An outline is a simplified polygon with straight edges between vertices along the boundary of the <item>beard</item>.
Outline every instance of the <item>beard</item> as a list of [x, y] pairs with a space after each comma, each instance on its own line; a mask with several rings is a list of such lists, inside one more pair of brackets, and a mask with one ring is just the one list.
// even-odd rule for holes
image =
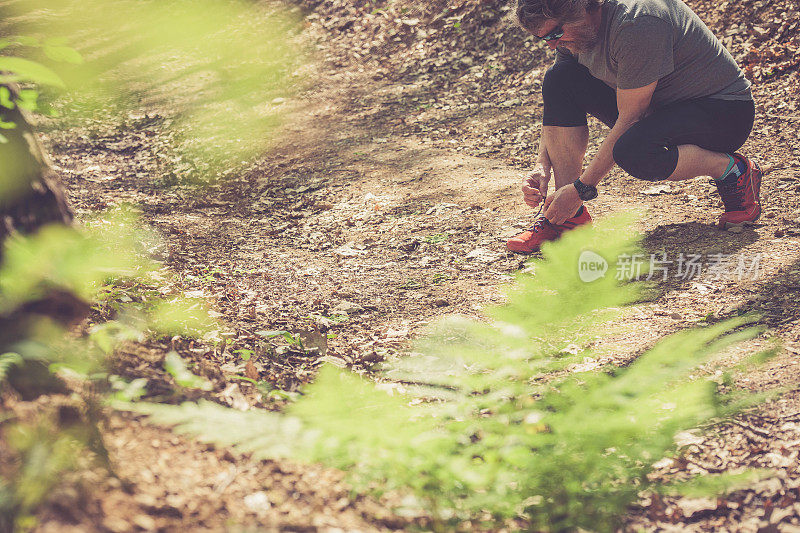
[[586, 24], [573, 29], [570, 41], [565, 43], [559, 43], [560, 45], [565, 47], [574, 54], [587, 52], [593, 49], [599, 42], [599, 30], [588, 24]]

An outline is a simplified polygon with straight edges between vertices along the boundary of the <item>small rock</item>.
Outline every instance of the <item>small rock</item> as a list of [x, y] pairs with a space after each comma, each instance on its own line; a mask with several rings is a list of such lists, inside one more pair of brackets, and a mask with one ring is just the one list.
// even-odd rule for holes
[[130, 530], [130, 526], [127, 521], [117, 517], [107, 517], [103, 519], [102, 524], [104, 528], [114, 533], [123, 533]]
[[364, 312], [365, 309], [361, 306], [355, 303], [344, 300], [334, 307], [331, 311], [332, 314], [356, 314]]
[[727, 230], [728, 232], [733, 233], [740, 233], [744, 230], [743, 229], [741, 225], [737, 225], [727, 228]]
[[433, 305], [436, 307], [445, 307], [450, 305], [450, 303], [445, 299], [437, 299], [433, 301]]
[[280, 97], [276, 98], [274, 98], [271, 102], [272, 105], [278, 105], [282, 104], [286, 102], [286, 98]]
[[674, 312], [669, 315], [671, 319], [679, 320], [683, 318], [681, 314], [677, 312]]
[[717, 499], [705, 498], [683, 498], [677, 502], [677, 505], [681, 510], [685, 518], [690, 518], [696, 514], [716, 510], [718, 506], [717, 503]]
[[156, 523], [154, 519], [150, 516], [145, 514], [139, 514], [133, 518], [134, 524], [144, 530], [148, 531], [152, 531], [156, 530]]
[[769, 212], [765, 214], [766, 219], [767, 218], [775, 218], [775, 216], [776, 216], [774, 212]]
[[259, 491], [248, 495], [243, 498], [243, 502], [248, 509], [257, 512], [269, 509], [271, 506], [267, 493], [263, 491]]
[[341, 257], [354, 257], [365, 254], [368, 252], [362, 250], [358, 250], [354, 248], [354, 243], [349, 242], [333, 250], [333, 253]]
[[321, 331], [326, 331], [332, 326], [333, 322], [326, 317], [319, 315], [313, 314], [315, 315], [311, 315], [312, 318]]
[[486, 263], [490, 263], [494, 262], [498, 260], [502, 257], [502, 254], [488, 249], [482, 248], [476, 248], [470, 252], [466, 255], [466, 259]]
[[510, 99], [505, 101], [500, 104], [499, 103], [500, 107], [510, 108], [521, 104], [522, 100], [518, 98], [513, 98], [515, 99]]
[[698, 445], [704, 442], [702, 438], [695, 434], [692, 430], [680, 432], [674, 436], [674, 441], [678, 447], [683, 447], [691, 445]]
[[668, 468], [674, 465], [675, 463], [674, 459], [668, 458], [662, 458], [662, 459], [653, 463], [652, 467], [655, 469], [659, 469]]
[[775, 230], [774, 235], [776, 237], [782, 237], [786, 234], [785, 233], [783, 230], [779, 229], [777, 230]]
[[665, 184], [661, 184], [659, 185], [651, 186], [641, 191], [642, 194], [647, 195], [658, 195], [664, 193], [668, 193], [672, 191], [671, 185]]

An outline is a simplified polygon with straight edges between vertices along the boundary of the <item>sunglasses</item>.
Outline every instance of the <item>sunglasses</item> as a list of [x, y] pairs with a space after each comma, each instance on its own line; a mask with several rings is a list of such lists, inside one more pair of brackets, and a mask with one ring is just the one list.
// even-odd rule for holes
[[557, 26], [550, 32], [543, 36], [538, 38], [546, 42], [559, 39], [564, 36], [564, 30], [562, 26]]

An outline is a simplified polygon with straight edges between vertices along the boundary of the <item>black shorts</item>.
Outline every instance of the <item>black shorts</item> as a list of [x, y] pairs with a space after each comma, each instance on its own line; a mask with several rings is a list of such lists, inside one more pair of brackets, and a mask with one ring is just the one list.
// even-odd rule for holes
[[[714, 152], [732, 153], [743, 145], [752, 130], [755, 114], [754, 102], [750, 100], [725, 100], [713, 98], [700, 98], [668, 104], [655, 109], [625, 132], [614, 146], [613, 154], [615, 162], [630, 175], [643, 180], [662, 180], [668, 178], [677, 166], [679, 145], [695, 145]], [[551, 67], [545, 75], [542, 89], [544, 105], [543, 126], [586, 126], [588, 113], [612, 128], [618, 117], [616, 91], [590, 74], [587, 68], [575, 61], [561, 61]]]

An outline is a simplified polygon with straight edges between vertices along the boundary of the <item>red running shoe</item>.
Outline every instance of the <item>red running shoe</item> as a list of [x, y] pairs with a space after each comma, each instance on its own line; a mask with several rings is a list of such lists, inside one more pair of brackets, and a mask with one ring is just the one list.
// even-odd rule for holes
[[514, 252], [529, 253], [537, 251], [544, 242], [557, 240], [563, 232], [573, 229], [579, 226], [591, 223], [592, 219], [584, 205], [579, 214], [567, 220], [562, 224], [558, 225], [551, 224], [544, 216], [538, 218], [531, 229], [516, 236], [507, 241], [507, 249]]
[[762, 172], [758, 164], [738, 153], [737, 153], [733, 155], [746, 163], [746, 170], [734, 183], [714, 182], [717, 186], [725, 208], [725, 213], [720, 216], [719, 225], [724, 228], [752, 223], [761, 215], [761, 206], [759, 200]]

